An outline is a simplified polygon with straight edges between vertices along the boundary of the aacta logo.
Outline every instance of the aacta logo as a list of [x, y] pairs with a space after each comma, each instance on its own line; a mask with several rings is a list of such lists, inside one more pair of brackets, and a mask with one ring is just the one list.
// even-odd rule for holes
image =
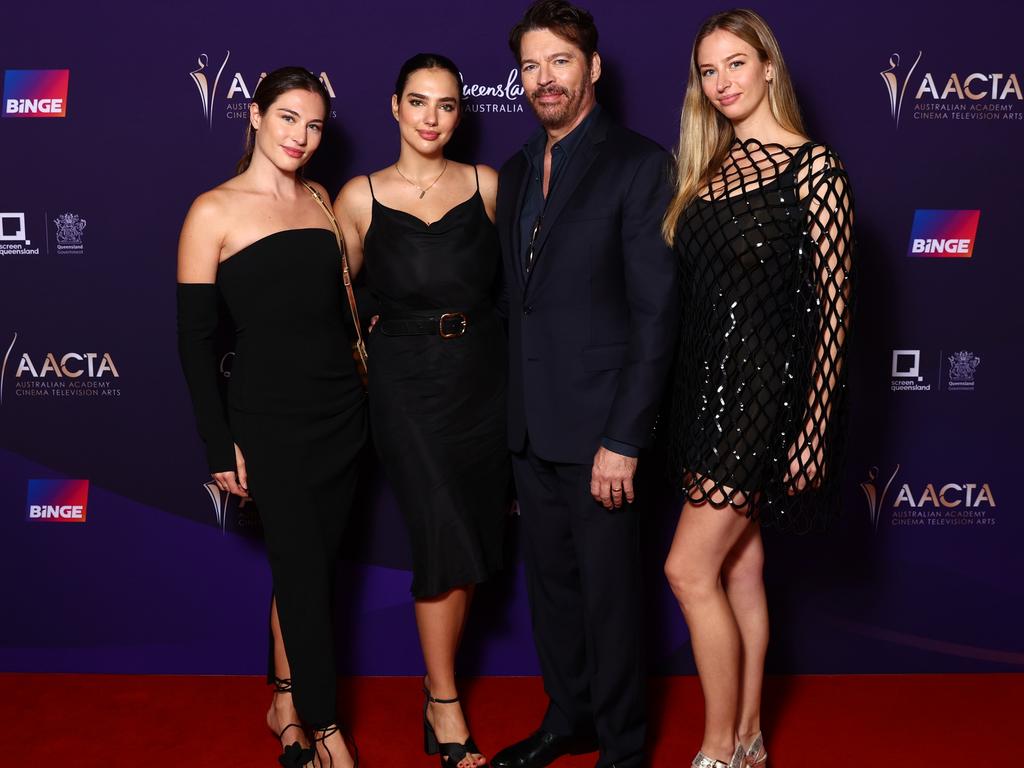
[[963, 76], [955, 72], [950, 73], [940, 89], [932, 73], [928, 72], [924, 76], [914, 99], [920, 100], [927, 97], [936, 100], [953, 99], [979, 101], [985, 99], [1004, 101], [1012, 99], [1020, 101], [1024, 98], [1016, 73], [971, 73]]
[[66, 116], [69, 76], [69, 69], [58, 70], [6, 70], [4, 78], [3, 109], [3, 117], [41, 117], [62, 118]]
[[984, 506], [991, 509], [997, 508], [989, 483], [947, 483], [938, 487], [932, 483], [927, 484], [916, 493], [909, 484], [904, 483], [893, 501], [893, 509], [899, 509], [902, 505], [912, 509], [929, 507], [936, 508], [955, 509], [959, 508], [974, 509]]
[[972, 258], [980, 216], [980, 210], [917, 210], [914, 217], [909, 248], [907, 255], [911, 257], [952, 258]]
[[[989, 483], [975, 482], [947, 483], [943, 484], [930, 482], [922, 486], [905, 483], [900, 485], [892, 500], [890, 510], [890, 524], [895, 527], [924, 526], [988, 526], [996, 524], [993, 513], [997, 506]], [[871, 467], [867, 478], [860, 485], [865, 497], [873, 528], [877, 531], [886, 503], [901, 467], [897, 464], [892, 473], [887, 476], [879, 472], [878, 467]]]
[[891, 116], [897, 127], [904, 112], [904, 99], [909, 95], [913, 101], [910, 107], [913, 120], [953, 120], [986, 121], [1024, 120], [1024, 112], [1020, 108], [1024, 99], [1018, 75], [1012, 72], [925, 72], [914, 75], [924, 55], [921, 50], [904, 58], [896, 51], [889, 56], [889, 66], [879, 73], [888, 92]]
[[27, 521], [39, 522], [85, 523], [87, 519], [87, 508], [89, 480], [36, 480], [28, 480], [27, 509]]
[[69, 352], [59, 356], [51, 352], [34, 362], [28, 353], [22, 353], [15, 375], [19, 379], [24, 376], [42, 380], [48, 377], [76, 379], [83, 376], [90, 379], [98, 379], [108, 375], [117, 378], [119, 374], [110, 353], [87, 352], [83, 353]]
[[90, 398], [121, 397], [121, 391], [118, 387], [120, 375], [113, 358], [109, 352], [19, 353], [14, 350], [19, 335], [15, 332], [0, 364], [0, 406], [8, 394], [5, 390], [8, 380], [8, 374], [12, 374], [14, 395], [18, 398]]
[[[197, 57], [196, 68], [188, 72], [197, 89], [206, 123], [212, 128], [215, 112], [215, 101], [221, 81], [230, 58], [230, 51], [226, 51], [219, 65], [211, 65], [208, 54], [202, 53]], [[241, 72], [235, 71], [228, 82], [224, 96], [226, 103], [225, 117], [236, 119], [248, 119], [248, 103], [256, 89], [268, 73], [264, 71], [247, 83]], [[336, 95], [327, 72], [320, 72], [319, 77], [330, 98], [334, 99]], [[335, 116], [332, 111], [331, 117]]]

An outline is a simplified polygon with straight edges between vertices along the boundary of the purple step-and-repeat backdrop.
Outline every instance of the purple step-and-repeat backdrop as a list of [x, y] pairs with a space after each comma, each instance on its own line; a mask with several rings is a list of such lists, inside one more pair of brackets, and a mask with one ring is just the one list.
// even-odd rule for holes
[[[230, 4], [76, 3], [54, 0], [8, 7], [3, 13], [3, 116], [0, 120], [0, 423], [0, 670], [255, 674], [264, 667], [269, 581], [255, 511], [210, 487], [176, 355], [173, 287], [177, 230], [193, 196], [228, 177], [240, 152], [247, 102], [264, 71], [294, 63], [320, 73], [333, 98], [332, 121], [310, 174], [334, 192], [350, 176], [383, 167], [397, 156], [397, 137], [388, 104], [400, 61], [423, 49], [454, 57], [465, 76], [467, 109], [453, 155], [498, 166], [536, 127], [505, 42], [522, 9], [521, 2]], [[858, 203], [859, 312], [851, 363], [853, 418], [843, 520], [827, 536], [767, 535], [768, 579], [773, 617], [772, 671], [802, 673], [1024, 670], [1019, 610], [1024, 594], [1020, 551], [1024, 522], [1019, 462], [1021, 351], [1018, 270], [1024, 105], [1020, 6], [988, 0], [940, 13], [929, 3], [794, 4], [772, 0], [756, 6], [774, 26], [790, 65], [813, 138], [832, 143], [849, 167]], [[421, 668], [411, 604], [408, 542], [395, 503], [371, 461], [339, 573], [338, 644], [344, 672], [411, 675]], [[690, 43], [699, 21], [721, 7], [710, 3], [592, 0], [605, 65], [598, 98], [626, 124], [670, 147], [675, 140]], [[513, 518], [507, 572], [479, 592], [461, 661], [472, 675], [537, 672]], [[649, 568], [646, 591], [652, 668], [658, 672], [693, 672], [686, 627], [660, 574], [678, 506], [648, 460], [646, 527]]]

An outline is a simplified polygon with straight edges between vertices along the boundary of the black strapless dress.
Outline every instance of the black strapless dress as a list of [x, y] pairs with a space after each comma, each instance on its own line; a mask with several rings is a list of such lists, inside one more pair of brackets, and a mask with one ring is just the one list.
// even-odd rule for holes
[[[349, 351], [351, 345], [339, 251], [331, 230], [314, 228], [282, 231], [259, 239], [219, 265], [216, 285], [179, 285], [179, 348], [203, 435], [211, 454], [211, 471], [234, 470], [233, 440], [245, 456], [249, 492], [260, 512], [297, 709], [307, 726], [322, 727], [336, 722], [335, 662], [332, 623], [332, 588], [341, 535], [351, 511], [357, 476], [357, 459], [367, 435], [365, 397]], [[235, 357], [232, 367], [226, 421], [215, 386], [216, 364], [210, 343], [216, 323], [218, 290], [228, 309], [235, 329]]]
[[[369, 337], [369, 388], [371, 427], [376, 449], [408, 525], [413, 552], [413, 594], [417, 599], [435, 596], [459, 586], [482, 582], [501, 567], [503, 535], [510, 496], [510, 464], [506, 445], [505, 412], [507, 354], [504, 327], [493, 309], [501, 260], [497, 232], [487, 216], [479, 191], [429, 225], [412, 215], [373, 202], [372, 221], [364, 242], [366, 284], [380, 310], [381, 321]], [[446, 339], [438, 333], [405, 335], [402, 328], [456, 311], [466, 312], [468, 319], [464, 334]], [[445, 332], [459, 329], [455, 322]]]

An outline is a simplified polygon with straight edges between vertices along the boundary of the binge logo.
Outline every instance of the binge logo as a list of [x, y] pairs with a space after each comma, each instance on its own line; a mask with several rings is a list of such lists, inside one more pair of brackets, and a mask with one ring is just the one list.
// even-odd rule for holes
[[914, 218], [908, 256], [913, 257], [938, 258], [972, 258], [981, 210], [916, 210]]
[[62, 118], [66, 117], [69, 75], [69, 69], [59, 70], [6, 70], [4, 78], [3, 117], [39, 117]]
[[29, 521], [72, 523], [86, 523], [89, 480], [33, 480], [28, 480], [27, 517]]

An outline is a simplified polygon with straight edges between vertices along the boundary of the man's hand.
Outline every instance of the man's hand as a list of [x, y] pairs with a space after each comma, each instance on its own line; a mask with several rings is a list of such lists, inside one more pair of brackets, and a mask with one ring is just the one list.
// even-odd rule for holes
[[595, 455], [592, 471], [591, 486], [591, 495], [607, 509], [620, 508], [624, 502], [633, 503], [634, 497], [633, 478], [637, 467], [638, 459], [613, 452], [602, 446]]

